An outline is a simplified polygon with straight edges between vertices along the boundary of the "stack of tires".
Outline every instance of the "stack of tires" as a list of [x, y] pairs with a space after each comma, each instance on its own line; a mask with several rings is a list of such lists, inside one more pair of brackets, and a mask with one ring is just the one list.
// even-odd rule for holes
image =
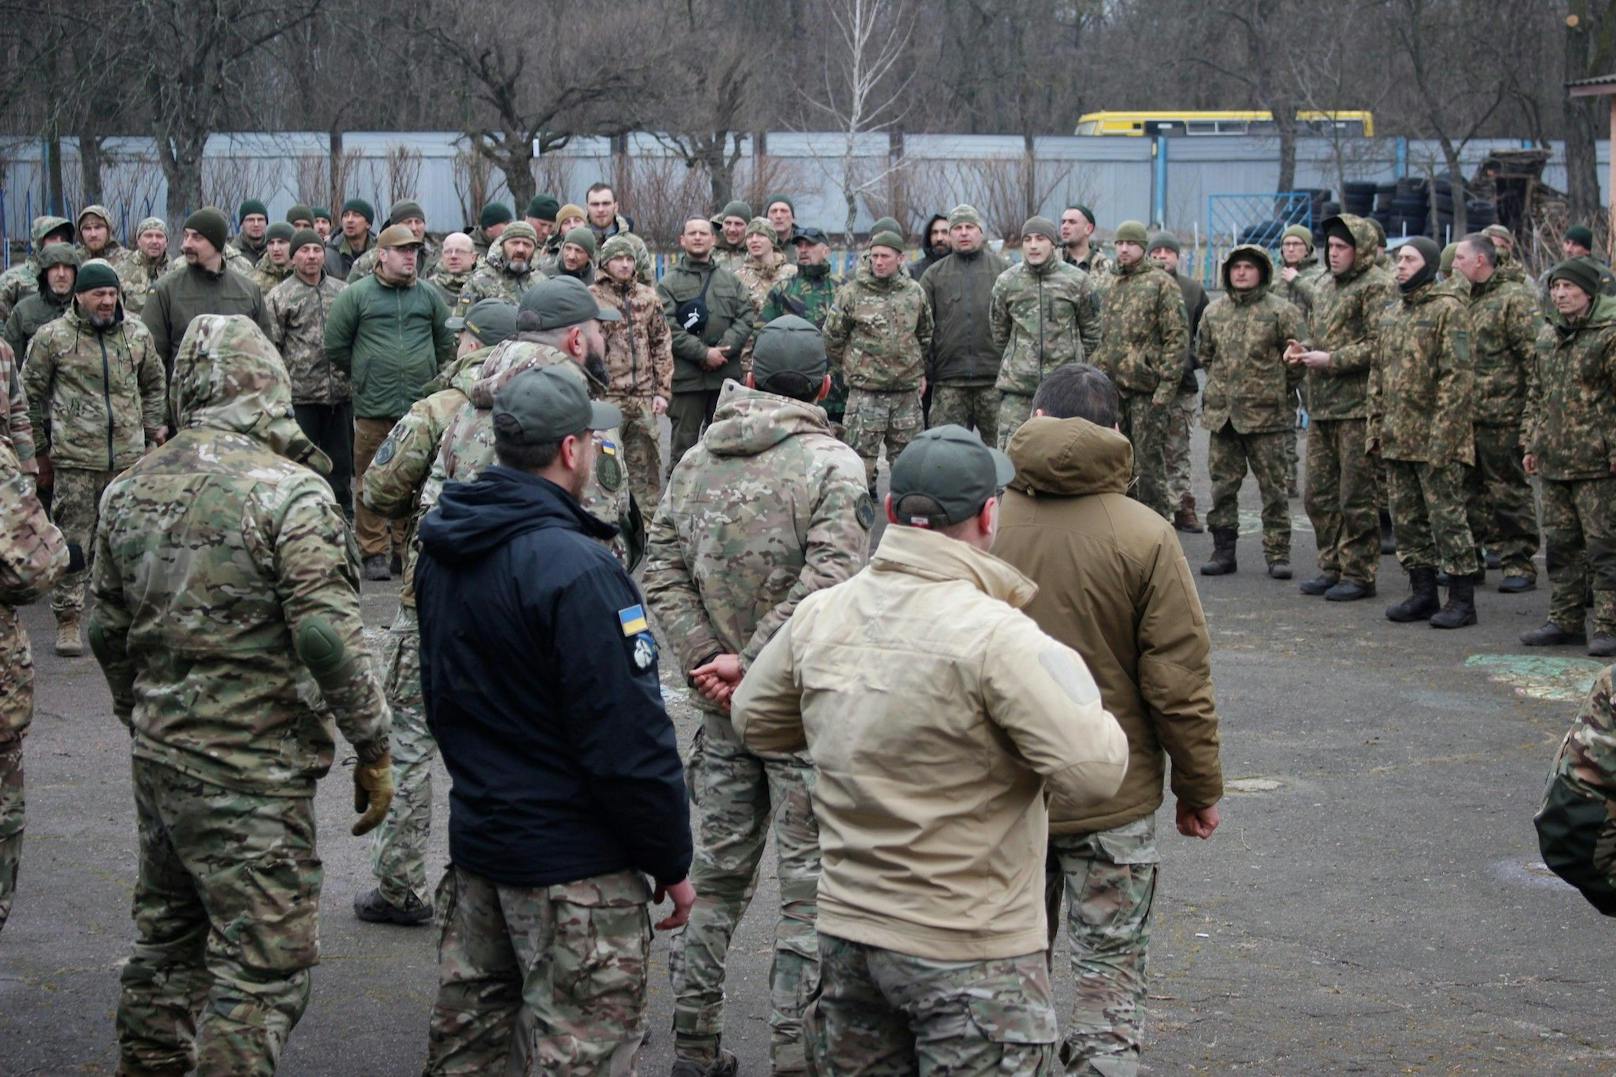
[[[1368, 217], [1372, 215], [1380, 185], [1373, 182], [1348, 182], [1343, 185], [1341, 205], [1345, 213], [1362, 217]], [[1390, 185], [1394, 194], [1396, 185]]]
[[1383, 218], [1378, 211], [1375, 218], [1381, 223], [1390, 239], [1426, 234], [1429, 211], [1427, 183], [1423, 178], [1406, 177], [1396, 182], [1395, 192], [1390, 200], [1390, 208]]

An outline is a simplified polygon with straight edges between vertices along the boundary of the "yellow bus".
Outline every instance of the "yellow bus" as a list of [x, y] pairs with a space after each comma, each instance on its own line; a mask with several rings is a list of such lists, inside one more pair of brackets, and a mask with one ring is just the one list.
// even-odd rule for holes
[[[1270, 111], [1102, 111], [1081, 115], [1075, 130], [1076, 135], [1145, 137], [1158, 135], [1181, 136], [1264, 135], [1276, 133]], [[1367, 110], [1345, 110], [1329, 111], [1297, 110], [1298, 133], [1305, 135], [1325, 134], [1333, 130], [1351, 136], [1373, 137], [1373, 113]]]

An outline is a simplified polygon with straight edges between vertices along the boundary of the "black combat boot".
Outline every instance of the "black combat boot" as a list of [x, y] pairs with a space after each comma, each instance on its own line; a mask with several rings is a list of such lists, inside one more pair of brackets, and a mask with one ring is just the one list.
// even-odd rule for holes
[[1548, 646], [1581, 645], [1587, 642], [1586, 634], [1581, 629], [1567, 630], [1551, 620], [1539, 627], [1524, 633], [1519, 637], [1522, 644], [1526, 646]]
[[1213, 532], [1214, 548], [1211, 560], [1200, 567], [1201, 575], [1214, 576], [1236, 573], [1237, 569], [1236, 552], [1237, 530], [1232, 528], [1214, 528]]
[[1305, 595], [1314, 596], [1322, 596], [1339, 581], [1339, 574], [1325, 572], [1313, 578], [1302, 582], [1299, 586], [1299, 591]]
[[1292, 572], [1289, 562], [1283, 559], [1269, 561], [1267, 569], [1268, 575], [1272, 578], [1278, 580], [1288, 580], [1292, 578]]
[[1391, 519], [1387, 510], [1381, 510], [1379, 514], [1380, 542], [1380, 554], [1385, 555], [1392, 555], [1396, 553], [1397, 547]]
[[1448, 589], [1448, 600], [1441, 610], [1430, 617], [1430, 624], [1432, 628], [1453, 629], [1477, 624], [1477, 617], [1474, 602], [1474, 579], [1469, 576], [1453, 577]]
[[1427, 620], [1441, 608], [1437, 590], [1436, 573], [1433, 568], [1409, 568], [1410, 594], [1405, 600], [1385, 610], [1386, 617], [1393, 622], [1404, 623]]

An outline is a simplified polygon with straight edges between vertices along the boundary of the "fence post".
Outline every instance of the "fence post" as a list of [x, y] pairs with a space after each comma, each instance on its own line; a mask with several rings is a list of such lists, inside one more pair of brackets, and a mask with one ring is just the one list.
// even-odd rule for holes
[[1394, 143], [1395, 150], [1394, 167], [1395, 178], [1400, 179], [1405, 178], [1408, 173], [1408, 144], [1406, 136], [1397, 136]]
[[1167, 193], [1168, 171], [1168, 136], [1157, 134], [1153, 148], [1152, 217], [1152, 226], [1159, 229], [1163, 226]]

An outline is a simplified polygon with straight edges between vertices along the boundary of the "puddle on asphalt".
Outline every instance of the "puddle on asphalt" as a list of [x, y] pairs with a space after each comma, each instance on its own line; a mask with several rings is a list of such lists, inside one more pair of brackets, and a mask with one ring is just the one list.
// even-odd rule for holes
[[1589, 658], [1567, 658], [1532, 655], [1477, 654], [1466, 659], [1465, 667], [1483, 670], [1490, 680], [1510, 687], [1518, 694], [1529, 698], [1561, 702], [1581, 702], [1586, 696], [1594, 680], [1605, 667], [1605, 663]]

